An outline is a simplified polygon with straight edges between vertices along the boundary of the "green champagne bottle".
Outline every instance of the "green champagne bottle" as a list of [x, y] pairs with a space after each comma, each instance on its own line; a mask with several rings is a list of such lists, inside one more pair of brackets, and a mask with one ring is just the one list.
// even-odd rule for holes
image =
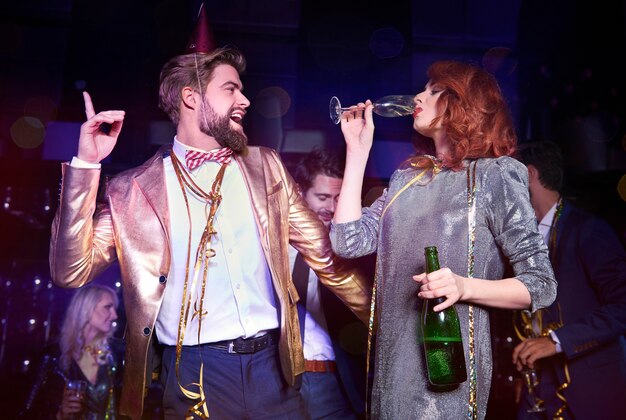
[[[430, 299], [425, 299], [422, 308], [422, 320], [421, 327], [429, 382], [435, 386], [449, 386], [461, 383], [467, 380], [467, 373], [459, 319], [454, 305], [436, 313], [433, 308], [444, 301], [445, 297]], [[426, 272], [430, 273], [440, 268], [436, 246], [425, 247]]]

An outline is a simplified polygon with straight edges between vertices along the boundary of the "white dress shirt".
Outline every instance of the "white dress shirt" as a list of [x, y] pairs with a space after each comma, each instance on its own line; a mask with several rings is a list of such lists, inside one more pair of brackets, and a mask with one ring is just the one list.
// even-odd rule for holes
[[550, 229], [555, 215], [556, 209], [558, 203], [557, 201], [544, 216], [539, 223], [538, 228], [543, 237], [545, 244], [549, 246], [549, 241]]
[[[309, 269], [306, 302], [306, 310], [304, 340], [304, 358], [307, 360], [335, 360], [335, 356], [325, 317], [321, 303], [320, 284], [317, 276], [313, 270]], [[289, 255], [290, 269], [292, 272], [297, 254], [297, 250], [289, 245]]]

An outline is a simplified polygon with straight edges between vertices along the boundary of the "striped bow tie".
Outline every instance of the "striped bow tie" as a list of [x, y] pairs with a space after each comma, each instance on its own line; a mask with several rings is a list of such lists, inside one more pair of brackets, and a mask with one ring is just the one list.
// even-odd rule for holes
[[208, 152], [202, 152], [190, 150], [187, 150], [185, 156], [186, 164], [189, 170], [192, 170], [198, 167], [207, 161], [215, 161], [219, 163], [229, 164], [233, 150], [227, 147], [223, 148], [219, 149]]

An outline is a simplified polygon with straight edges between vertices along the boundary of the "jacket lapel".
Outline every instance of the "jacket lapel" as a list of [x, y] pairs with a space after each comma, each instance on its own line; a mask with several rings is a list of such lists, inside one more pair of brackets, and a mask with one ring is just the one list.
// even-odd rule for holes
[[268, 212], [268, 208], [266, 180], [263, 165], [263, 160], [260, 153], [260, 149], [256, 147], [249, 147], [246, 153], [236, 155], [235, 159], [239, 165], [245, 182], [247, 186], [251, 201], [254, 209], [254, 213], [264, 245], [268, 244], [267, 239], [268, 219], [267, 221]]
[[569, 204], [564, 200], [563, 205], [560, 217], [559, 217], [555, 226], [556, 232], [556, 238], [555, 243], [554, 250], [550, 249], [551, 259], [554, 266], [558, 266], [558, 258], [559, 260], [558, 249], [565, 249], [560, 246], [560, 241], [564, 238], [565, 228], [569, 216], [571, 212], [571, 208]]
[[168, 241], [170, 240], [169, 227], [170, 229], [169, 212], [167, 197], [163, 159], [171, 154], [171, 145], [160, 148], [156, 155], [143, 165], [144, 170], [140, 171], [135, 178], [135, 181], [162, 225], [166, 234]]
[[[284, 187], [276, 167], [272, 167], [272, 158], [269, 153], [263, 153], [259, 147], [250, 147], [245, 155], [237, 155], [235, 159], [239, 165], [248, 189], [253, 207], [253, 211], [265, 256], [271, 272], [273, 282], [281, 304], [281, 309], [285, 310], [287, 296], [289, 273], [289, 262], [286, 258], [289, 230], [288, 221], [289, 215], [285, 213], [287, 205], [284, 196]], [[297, 324], [297, 318], [292, 320]]]

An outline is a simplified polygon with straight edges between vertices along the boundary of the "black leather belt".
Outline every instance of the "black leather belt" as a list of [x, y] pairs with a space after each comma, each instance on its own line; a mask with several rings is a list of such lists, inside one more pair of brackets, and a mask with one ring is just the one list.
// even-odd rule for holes
[[232, 340], [227, 340], [211, 343], [202, 344], [201, 346], [227, 351], [229, 353], [246, 354], [255, 353], [266, 348], [271, 345], [278, 344], [280, 334], [278, 329], [267, 332], [269, 333], [258, 337], [248, 338], [239, 338]]

